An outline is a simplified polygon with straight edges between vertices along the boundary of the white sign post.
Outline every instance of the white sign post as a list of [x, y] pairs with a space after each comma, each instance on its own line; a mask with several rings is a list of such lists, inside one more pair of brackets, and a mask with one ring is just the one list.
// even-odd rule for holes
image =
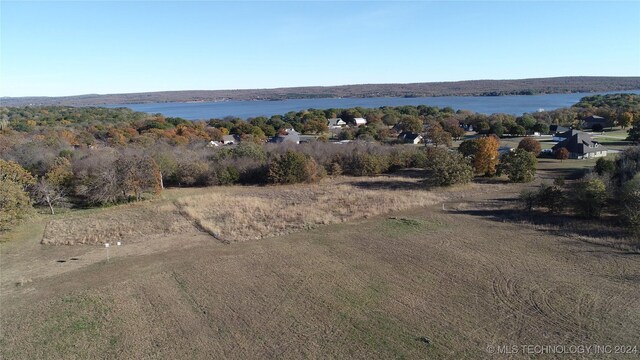
[[109, 243], [105, 243], [105, 245], [107, 256], [107, 263], [109, 260], [109, 249], [110, 245]]

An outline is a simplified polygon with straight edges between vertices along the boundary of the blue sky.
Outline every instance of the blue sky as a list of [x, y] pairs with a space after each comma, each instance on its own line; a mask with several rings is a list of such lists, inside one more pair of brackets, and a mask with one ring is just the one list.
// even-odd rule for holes
[[374, 83], [396, 83], [566, 76], [640, 76], [640, 2], [587, 1], [449, 2], [425, 1], [403, 2], [330, 1], [246, 2], [193, 1], [136, 1], [16, 2], [0, 0], [0, 96], [50, 96], [200, 89], [207, 90]]

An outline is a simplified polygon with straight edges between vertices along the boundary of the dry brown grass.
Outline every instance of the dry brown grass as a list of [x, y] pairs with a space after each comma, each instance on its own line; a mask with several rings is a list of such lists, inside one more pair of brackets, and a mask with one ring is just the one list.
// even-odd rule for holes
[[72, 214], [50, 221], [46, 226], [42, 240], [43, 244], [67, 245], [82, 244], [100, 244], [113, 241], [122, 240], [129, 242], [136, 242], [146, 238], [175, 234], [181, 234], [194, 231], [192, 224], [181, 216], [177, 208], [170, 202], [161, 203], [153, 202], [120, 206], [108, 209], [94, 211], [89, 217], [83, 212]]
[[342, 178], [326, 179], [315, 185], [303, 184], [281, 186], [245, 187], [236, 186], [203, 188], [195, 191], [170, 190], [164, 199], [109, 208], [67, 214], [49, 222], [45, 228], [42, 243], [59, 245], [98, 244], [120, 240], [135, 242], [191, 232], [204, 231], [223, 242], [234, 242], [279, 235], [324, 224], [339, 223], [405, 209], [429, 205], [441, 201], [443, 195], [425, 189], [417, 179], [393, 176]]
[[[410, 181], [402, 177], [402, 182], [408, 185], [406, 189], [392, 189], [399, 179], [394, 177], [378, 177], [374, 178], [358, 178], [356, 183], [361, 185], [355, 187], [352, 179], [329, 179], [317, 185], [299, 185], [253, 188], [240, 192], [211, 192], [204, 195], [190, 196], [178, 199], [176, 203], [184, 215], [193, 220], [199, 227], [223, 241], [240, 241], [278, 235], [319, 225], [345, 222], [400, 210], [433, 204], [441, 200], [441, 196], [423, 189], [415, 189], [419, 186], [416, 180]], [[375, 183], [375, 189], [366, 189], [360, 184]]]

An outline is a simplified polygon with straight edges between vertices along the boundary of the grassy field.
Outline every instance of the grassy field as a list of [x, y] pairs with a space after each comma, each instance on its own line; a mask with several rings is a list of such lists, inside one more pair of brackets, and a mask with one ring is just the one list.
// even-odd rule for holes
[[[521, 188], [496, 180], [448, 190], [427, 191], [413, 174], [394, 177], [330, 179], [318, 186], [247, 187], [169, 190], [160, 200], [81, 213], [68, 213], [16, 229], [10, 242], [0, 244], [2, 271], [0, 275], [0, 359], [161, 358], [165, 359], [256, 358], [431, 358], [476, 359], [493, 357], [487, 346], [554, 345], [639, 345], [640, 304], [637, 300], [640, 277], [640, 259], [636, 253], [591, 243], [559, 231], [506, 221], [496, 209], [512, 200]], [[194, 219], [228, 229], [240, 218], [269, 223], [281, 208], [297, 214], [293, 222], [307, 225], [289, 228], [253, 229], [228, 245], [209, 235]], [[68, 241], [93, 225], [96, 236], [125, 238], [124, 246], [112, 248], [109, 262], [100, 241]], [[541, 177], [552, 178], [558, 172], [569, 173], [590, 164], [586, 161], [551, 161], [542, 163]], [[133, 224], [108, 234], [110, 221], [120, 223], [127, 218]], [[324, 225], [318, 219], [318, 213], [332, 213]], [[371, 199], [369, 191], [380, 192], [380, 199]], [[358, 211], [338, 212], [349, 205]], [[616, 354], [600, 354], [599, 358], [614, 358]], [[42, 245], [43, 237], [45, 242], [76, 245]], [[509, 357], [531, 358], [522, 352]], [[184, 216], [185, 209], [192, 209], [192, 218]], [[97, 228], [92, 219], [97, 219], [105, 226]], [[546, 357], [570, 358], [566, 354]]]

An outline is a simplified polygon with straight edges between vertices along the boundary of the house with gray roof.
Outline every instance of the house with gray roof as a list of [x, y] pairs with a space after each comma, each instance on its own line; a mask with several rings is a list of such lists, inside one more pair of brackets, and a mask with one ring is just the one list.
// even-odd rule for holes
[[572, 129], [558, 125], [553, 124], [555, 125], [550, 125], [549, 130], [550, 128], [550, 134], [554, 135], [553, 136], [553, 141], [561, 141], [567, 138], [562, 136], [564, 135], [563, 134]]
[[564, 147], [569, 151], [569, 158], [574, 159], [586, 159], [590, 158], [603, 157], [607, 155], [608, 149], [601, 145], [597, 142], [592, 140], [588, 134], [584, 132], [573, 130], [571, 130], [565, 133], [569, 136], [564, 140], [558, 143], [552, 148], [554, 152], [559, 150]]
[[403, 132], [398, 135], [398, 139], [406, 143], [418, 144], [423, 140], [423, 136], [419, 134], [411, 132]]
[[297, 132], [293, 129], [285, 129], [285, 131], [277, 135], [271, 139], [271, 142], [276, 143], [290, 142], [291, 143], [300, 144], [300, 133]]
[[328, 119], [328, 126], [331, 130], [332, 129], [340, 128], [346, 125], [346, 122], [340, 118], [331, 118], [333, 119]]

